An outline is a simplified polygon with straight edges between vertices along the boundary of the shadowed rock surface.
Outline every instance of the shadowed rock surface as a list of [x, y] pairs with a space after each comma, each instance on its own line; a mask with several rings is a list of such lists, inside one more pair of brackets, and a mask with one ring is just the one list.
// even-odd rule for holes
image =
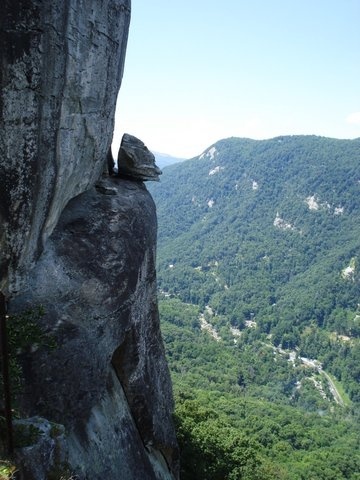
[[[42, 304], [46, 312], [39, 324], [56, 339], [56, 347], [52, 350], [42, 348], [22, 358], [26, 373], [26, 386], [22, 401], [24, 410], [29, 416], [38, 415], [65, 426], [69, 453], [68, 461], [71, 468], [82, 479], [169, 479], [177, 477], [177, 446], [171, 418], [173, 404], [170, 380], [160, 333], [156, 296], [155, 258], [156, 238], [156, 214], [152, 198], [142, 183], [111, 177], [101, 181], [103, 191], [94, 188], [72, 200], [64, 211], [38, 262], [29, 279], [29, 287], [11, 303], [11, 308], [18, 311]], [[113, 194], [103, 193], [110, 189]]]
[[107, 158], [112, 138], [116, 100], [122, 76], [130, 17], [130, 0], [20, 0], [15, 2], [4, 0], [0, 17], [1, 65], [0, 90], [0, 290], [9, 298], [9, 310], [12, 314], [43, 304], [46, 314], [36, 322], [56, 341], [55, 349], [29, 346], [30, 352], [21, 356], [25, 386], [18, 407], [28, 426], [40, 427], [39, 438], [30, 445], [14, 452], [21, 480], [41, 480], [68, 478], [74, 473], [77, 480], [168, 480], [177, 478], [178, 464], [177, 445], [171, 416], [173, 407], [171, 385], [160, 332], [156, 298], [155, 253], [156, 245], [156, 216], [154, 204], [143, 183], [114, 176], [99, 180], [103, 171], [113, 169], [112, 158]]
[[151, 180], [155, 181], [159, 180], [158, 176], [162, 173], [155, 163], [155, 157], [151, 151], [150, 152], [143, 142], [134, 136], [124, 133], [118, 154], [118, 175], [124, 176], [135, 179], [145, 181]]
[[12, 293], [19, 289], [22, 279], [40, 252], [44, 242], [54, 228], [63, 209], [69, 200], [92, 186], [101, 174], [112, 139], [116, 99], [122, 78], [130, 17], [130, 0], [57, 0], [53, 1], [37, 0], [4, 0], [0, 17], [1, 63], [0, 92], [0, 121], [1, 125], [0, 144], [0, 289], [7, 293]]

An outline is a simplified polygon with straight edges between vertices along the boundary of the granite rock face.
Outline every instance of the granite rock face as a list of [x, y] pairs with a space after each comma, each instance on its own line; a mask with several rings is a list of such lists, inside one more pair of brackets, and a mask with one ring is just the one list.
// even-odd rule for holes
[[10, 323], [12, 314], [42, 305], [46, 314], [36, 320], [40, 329], [52, 338], [55, 347], [33, 346], [19, 357], [23, 366], [24, 386], [18, 406], [26, 424], [39, 429], [39, 437], [35, 444], [16, 450], [15, 458], [19, 466], [21, 480], [47, 480], [51, 478], [75, 478], [79, 480], [172, 480], [178, 478], [178, 450], [171, 416], [173, 407], [171, 385], [160, 332], [156, 296], [155, 253], [156, 245], [156, 214], [153, 202], [143, 183], [136, 177], [136, 181], [113, 176], [101, 178], [102, 171], [114, 169], [112, 159], [108, 154], [112, 138], [116, 100], [122, 77], [130, 16], [130, 0], [4, 0], [0, 16], [1, 63], [0, 98], [0, 290], [9, 300]]
[[43, 247], [45, 240], [52, 232], [63, 209], [69, 200], [92, 186], [102, 173], [112, 138], [116, 99], [122, 78], [130, 16], [130, 0], [18, 0], [4, 0], [0, 17], [1, 65], [0, 90], [0, 183], [0, 289], [8, 295], [17, 292], [24, 277]]
[[134, 136], [124, 133], [118, 154], [118, 175], [122, 175], [127, 177], [144, 181], [152, 180], [157, 182], [159, 179], [159, 175], [162, 174], [161, 170], [155, 165], [155, 157], [152, 152], [148, 150], [148, 149], [142, 141]]
[[173, 405], [170, 379], [160, 333], [156, 296], [155, 258], [156, 238], [156, 213], [152, 198], [142, 183], [108, 176], [98, 186], [70, 201], [59, 221], [29, 279], [28, 287], [11, 302], [11, 310], [20, 311], [42, 304], [46, 315], [39, 320], [40, 327], [55, 339], [56, 345], [52, 350], [42, 347], [22, 358], [25, 370], [26, 385], [22, 398], [22, 409], [29, 416], [37, 415], [64, 426], [66, 434], [67, 461], [71, 471], [81, 480], [125, 479], [132, 480], [177, 479], [178, 464], [177, 445], [171, 417]]

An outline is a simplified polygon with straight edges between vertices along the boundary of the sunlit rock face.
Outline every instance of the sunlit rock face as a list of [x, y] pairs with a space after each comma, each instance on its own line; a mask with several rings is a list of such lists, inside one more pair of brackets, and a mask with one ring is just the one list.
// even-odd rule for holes
[[142, 182], [109, 177], [99, 185], [69, 202], [29, 278], [28, 287], [10, 304], [13, 310], [22, 311], [37, 305], [43, 305], [46, 314], [39, 321], [39, 326], [55, 340], [55, 348], [42, 347], [25, 355], [22, 360], [26, 371], [26, 383], [22, 399], [22, 409], [29, 416], [39, 415], [53, 422], [64, 425], [67, 439], [68, 461], [72, 471], [82, 479], [100, 480], [107, 479], [147, 480], [174, 479], [177, 475], [177, 445], [171, 417], [173, 408], [170, 378], [160, 333], [156, 294], [155, 257], [156, 241], [156, 212], [152, 199]]
[[0, 34], [1, 46], [0, 113], [1, 134], [0, 139], [0, 289], [9, 295], [17, 291], [25, 274], [41, 250], [46, 239], [52, 231], [64, 207], [69, 200], [87, 189], [100, 177], [112, 138], [115, 104], [122, 77], [130, 17], [130, 0], [23, 0], [15, 1], [6, 0], [2, 6], [0, 18]]

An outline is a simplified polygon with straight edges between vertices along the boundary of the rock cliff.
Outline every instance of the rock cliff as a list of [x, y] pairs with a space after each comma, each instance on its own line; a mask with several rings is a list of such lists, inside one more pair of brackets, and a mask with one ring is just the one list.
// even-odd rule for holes
[[[156, 220], [154, 204], [143, 183], [115, 178], [103, 179], [99, 188], [93, 188], [69, 202], [29, 279], [29, 286], [11, 303], [14, 311], [22, 311], [37, 305], [44, 306], [45, 314], [39, 321], [43, 331], [48, 332], [55, 341], [56, 347], [50, 350], [43, 348], [24, 357], [23, 362], [26, 367], [26, 386], [23, 396], [22, 409], [30, 416], [39, 415], [64, 426], [68, 433], [69, 463], [79, 476], [84, 469], [85, 477], [92, 480], [107, 478], [139, 479], [172, 478], [167, 472], [168, 466], [176, 472], [176, 442], [171, 420], [172, 403], [171, 386], [160, 333], [157, 309], [155, 268]], [[152, 464], [164, 471], [160, 474], [154, 474]]]
[[155, 254], [156, 250], [156, 211], [150, 195], [141, 180], [102, 176], [111, 142], [116, 98], [122, 76], [130, 14], [130, 0], [69, 0], [65, 1], [23, 0], [14, 3], [6, 0], [0, 20], [2, 51], [0, 111], [2, 128], [0, 142], [0, 289], [9, 299], [10, 322], [11, 314], [42, 305], [46, 315], [37, 319], [38, 327], [54, 341], [53, 349], [36, 345], [20, 358], [24, 372], [24, 386], [19, 401], [20, 410], [38, 429], [39, 437], [35, 443], [15, 452], [23, 480], [44, 480], [72, 475], [79, 480], [121, 479], [128, 480], [177, 479], [178, 463], [177, 443], [171, 418], [172, 400], [171, 385], [160, 332], [156, 296]]
[[11, 293], [18, 290], [22, 279], [40, 252], [45, 241], [52, 231], [64, 207], [69, 200], [89, 188], [101, 174], [112, 137], [116, 99], [122, 78], [130, 15], [130, 0], [58, 0], [49, 2], [44, 0], [5, 0], [0, 19], [1, 61], [0, 96], [0, 118], [2, 130], [0, 140], [0, 175], [1, 181], [0, 202], [0, 287], [4, 292]]

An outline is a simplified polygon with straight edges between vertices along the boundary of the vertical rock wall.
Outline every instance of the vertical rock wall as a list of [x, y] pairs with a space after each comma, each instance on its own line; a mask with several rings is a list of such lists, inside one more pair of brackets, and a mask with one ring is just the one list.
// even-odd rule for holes
[[155, 258], [156, 242], [156, 212], [152, 199], [142, 182], [108, 177], [98, 189], [93, 188], [69, 202], [29, 279], [29, 286], [10, 303], [13, 311], [23, 311], [38, 305], [44, 306], [45, 315], [38, 323], [55, 341], [56, 345], [53, 349], [43, 347], [22, 357], [26, 372], [26, 383], [22, 398], [22, 409], [29, 416], [39, 415], [54, 423], [64, 424], [67, 435], [71, 470], [82, 479], [97, 480], [110, 479], [139, 480], [174, 479], [177, 473], [177, 445], [171, 416], [173, 408], [171, 385], [160, 333], [156, 294]]
[[130, 16], [130, 0], [4, 0], [0, 18], [1, 64], [0, 92], [0, 183], [0, 289], [8, 294], [16, 292], [24, 277], [41, 250], [46, 239], [52, 231], [64, 207], [69, 200], [87, 189], [100, 177], [112, 138], [116, 99], [122, 78]]
[[20, 357], [24, 370], [24, 386], [19, 405], [22, 415], [36, 419], [23, 420], [29, 425], [41, 426], [37, 443], [16, 451], [22, 480], [46, 480], [50, 478], [68, 478], [71, 472], [79, 480], [125, 479], [130, 480], [169, 480], [177, 477], [178, 467], [176, 438], [171, 418], [172, 408], [171, 384], [160, 333], [156, 299], [155, 255], [156, 243], [156, 212], [151, 198], [141, 181], [116, 178], [102, 179], [102, 185], [93, 186], [101, 176], [112, 137], [116, 99], [122, 76], [130, 16], [130, 0], [4, 0], [0, 17], [1, 64], [0, 97], [0, 290], [8, 296], [10, 315], [42, 304], [46, 316], [37, 319], [38, 326], [55, 341], [55, 347], [33, 346]]

